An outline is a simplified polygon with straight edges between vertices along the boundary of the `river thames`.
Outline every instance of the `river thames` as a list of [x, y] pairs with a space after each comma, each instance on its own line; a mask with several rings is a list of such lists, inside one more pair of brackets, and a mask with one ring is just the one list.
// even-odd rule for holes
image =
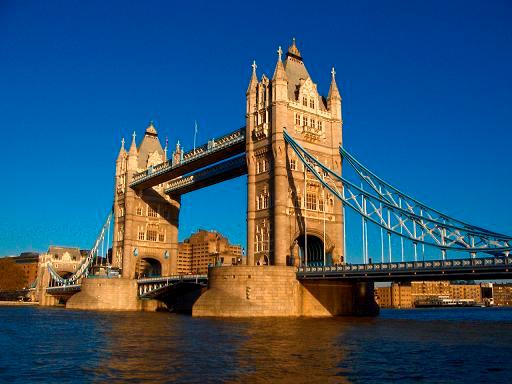
[[272, 383], [395, 383], [472, 383], [477, 382], [512, 383], [512, 308], [472, 308], [397, 310], [383, 310], [377, 318], [279, 319], [204, 319], [167, 313], [82, 312], [56, 308], [22, 307], [0, 307], [0, 382], [18, 383], [41, 382], [77, 383], [90, 382], [175, 382], [196, 383], [215, 382]]

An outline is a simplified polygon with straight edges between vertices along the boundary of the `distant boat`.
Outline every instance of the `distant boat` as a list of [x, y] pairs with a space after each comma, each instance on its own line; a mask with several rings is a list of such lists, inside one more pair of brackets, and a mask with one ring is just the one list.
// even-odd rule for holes
[[485, 305], [481, 303], [477, 303], [474, 299], [452, 299], [447, 297], [439, 296], [434, 297], [428, 297], [424, 299], [420, 299], [415, 302], [415, 307], [418, 308], [446, 307], [485, 307]]

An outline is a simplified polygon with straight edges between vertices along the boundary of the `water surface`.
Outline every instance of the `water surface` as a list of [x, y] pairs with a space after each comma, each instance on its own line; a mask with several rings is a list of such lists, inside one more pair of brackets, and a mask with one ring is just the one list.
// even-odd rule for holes
[[498, 383], [512, 383], [512, 308], [472, 308], [385, 310], [376, 318], [284, 319], [201, 319], [166, 313], [133, 313], [76, 311], [54, 308], [24, 307], [0, 307], [0, 382], [24, 383], [35, 382], [79, 383], [86, 382], [174, 382], [203, 383], [207, 382], [282, 383], [392, 383], [396, 382], [461, 383], [487, 382]]

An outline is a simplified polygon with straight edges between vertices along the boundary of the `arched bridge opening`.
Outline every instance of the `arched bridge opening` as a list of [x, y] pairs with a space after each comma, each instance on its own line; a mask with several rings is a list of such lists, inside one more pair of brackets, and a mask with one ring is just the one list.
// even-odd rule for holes
[[200, 279], [196, 279], [196, 281], [180, 281], [153, 283], [149, 282], [145, 283], [143, 279], [139, 281], [139, 297], [142, 299], [154, 299], [163, 302], [169, 311], [173, 312], [191, 314], [193, 305], [196, 301], [206, 289], [206, 278], [205, 276]]
[[332, 264], [332, 256], [325, 251], [324, 243], [323, 240], [316, 236], [311, 234], [306, 235], [302, 234], [297, 237], [296, 241], [299, 248], [299, 252], [300, 264], [303, 265], [317, 266], [330, 265]]
[[138, 267], [138, 278], [143, 278], [162, 277], [162, 265], [160, 261], [156, 259], [148, 257], [144, 258], [144, 257], [140, 259]]

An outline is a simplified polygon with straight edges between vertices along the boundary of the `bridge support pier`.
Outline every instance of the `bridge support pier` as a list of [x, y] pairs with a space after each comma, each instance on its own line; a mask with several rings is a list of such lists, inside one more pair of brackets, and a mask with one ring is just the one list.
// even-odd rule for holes
[[378, 307], [374, 301], [373, 284], [369, 283], [344, 282], [337, 280], [319, 280], [299, 281], [296, 277], [296, 271], [295, 267], [279, 266], [234, 266], [211, 268], [209, 272], [209, 288], [194, 304], [192, 314], [199, 317], [273, 317], [320, 317], [362, 315], [372, 316], [378, 314]]
[[86, 310], [105, 310], [128, 311], [157, 311], [163, 304], [155, 300], [142, 300], [138, 298], [137, 281], [132, 279], [120, 278], [87, 278], [82, 280], [81, 291], [70, 298], [66, 304], [66, 308]]

